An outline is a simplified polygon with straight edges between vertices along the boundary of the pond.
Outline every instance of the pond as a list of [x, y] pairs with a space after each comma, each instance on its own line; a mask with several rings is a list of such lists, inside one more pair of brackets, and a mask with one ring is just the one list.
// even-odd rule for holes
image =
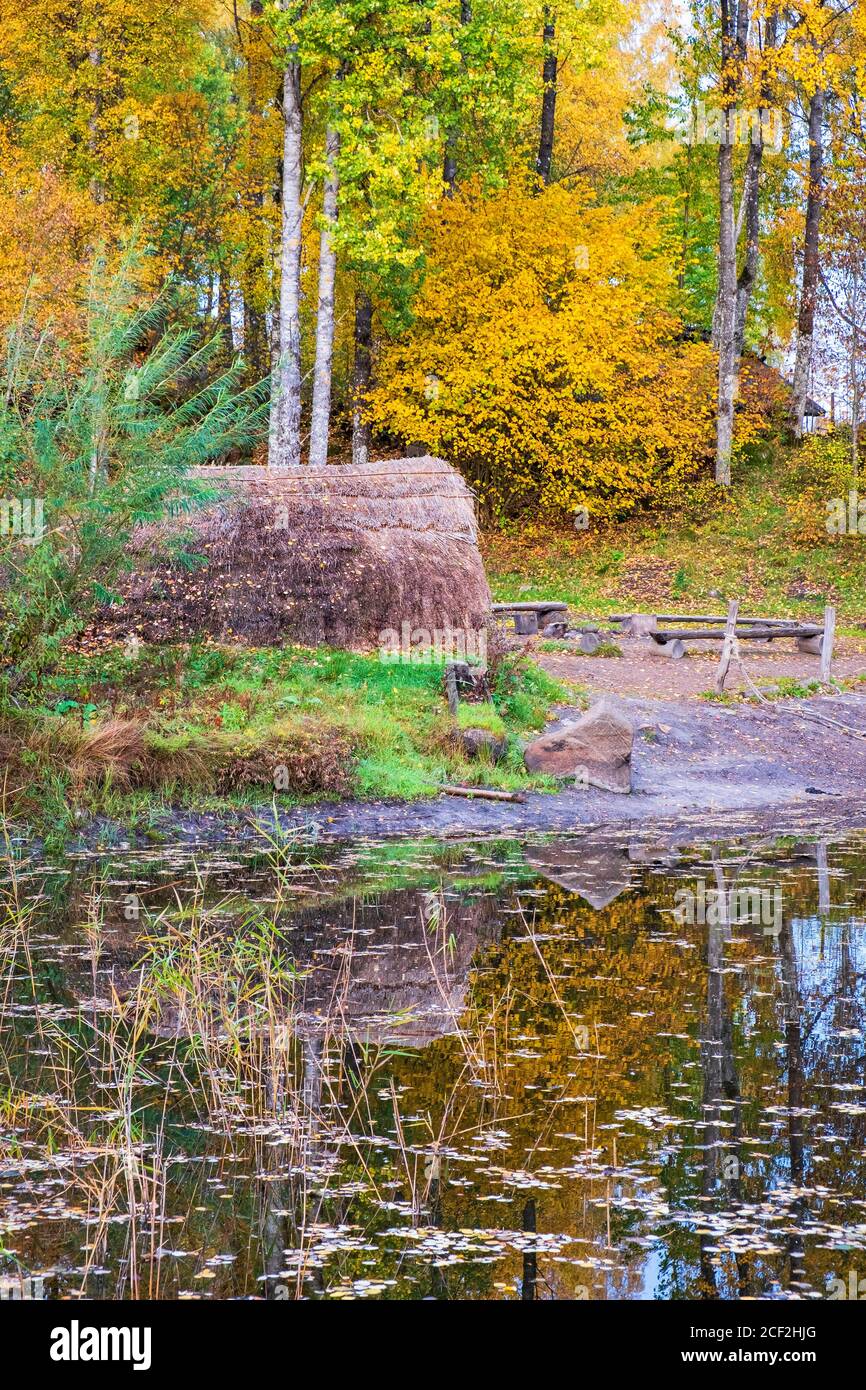
[[793, 837], [684, 846], [659, 834], [619, 838], [589, 833], [569, 837], [442, 843], [269, 844], [266, 851], [119, 849], [50, 866], [10, 861], [0, 913], [0, 1278], [5, 1296], [102, 1298], [437, 1299], [820, 1299], [866, 1292], [866, 1141], [864, 949], [866, 841], [856, 837], [811, 842]]

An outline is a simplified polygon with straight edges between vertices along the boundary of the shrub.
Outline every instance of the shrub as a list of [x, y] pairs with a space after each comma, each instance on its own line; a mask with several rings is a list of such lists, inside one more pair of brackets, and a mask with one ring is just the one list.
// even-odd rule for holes
[[713, 353], [707, 344], [687, 341], [675, 311], [676, 291], [661, 225], [650, 210], [591, 207], [587, 194], [556, 186], [540, 192], [513, 186], [485, 199], [473, 191], [440, 207], [429, 229], [430, 273], [418, 300], [413, 330], [385, 347], [370, 407], [375, 427], [406, 440], [419, 440], [463, 469], [490, 514], [501, 520], [531, 508], [556, 521], [583, 507], [594, 517], [624, 514], [647, 500], [673, 496], [684, 479], [697, 473], [710, 457], [714, 403]]

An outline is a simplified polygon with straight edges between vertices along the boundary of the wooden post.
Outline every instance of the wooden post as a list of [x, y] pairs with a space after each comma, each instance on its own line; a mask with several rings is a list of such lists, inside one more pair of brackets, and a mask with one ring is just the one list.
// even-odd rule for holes
[[824, 622], [824, 633], [821, 646], [821, 654], [820, 677], [823, 684], [829, 683], [831, 670], [835, 632], [836, 611], [834, 606], [829, 605], [825, 607]]
[[452, 716], [456, 717], [459, 709], [459, 697], [456, 668], [454, 663], [447, 663], [445, 670], [445, 685], [448, 703], [449, 711]]
[[722, 694], [736, 642], [736, 629], [739, 607], [739, 600], [733, 600], [729, 602], [727, 618], [725, 627], [723, 647], [715, 682], [715, 690], [717, 694]]

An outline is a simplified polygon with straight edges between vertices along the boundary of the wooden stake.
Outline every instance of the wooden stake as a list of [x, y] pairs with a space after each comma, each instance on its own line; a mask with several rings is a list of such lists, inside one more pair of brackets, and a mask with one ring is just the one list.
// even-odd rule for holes
[[455, 665], [452, 663], [447, 663], [445, 670], [445, 685], [449, 710], [451, 716], [457, 716], [459, 709], [459, 695]]
[[736, 637], [736, 627], [739, 609], [739, 600], [733, 600], [729, 603], [727, 619], [725, 627], [723, 647], [715, 682], [715, 690], [717, 694], [722, 694], [733, 654], [735, 649]]
[[829, 605], [825, 607], [824, 624], [824, 633], [821, 648], [821, 654], [820, 677], [823, 684], [829, 683], [831, 670], [835, 633], [836, 611], [834, 606]]

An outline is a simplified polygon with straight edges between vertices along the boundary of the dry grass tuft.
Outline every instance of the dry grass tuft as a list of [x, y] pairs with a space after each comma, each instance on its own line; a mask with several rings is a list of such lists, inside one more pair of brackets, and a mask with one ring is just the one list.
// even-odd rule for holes
[[346, 795], [351, 787], [353, 767], [353, 747], [347, 736], [337, 729], [306, 720], [291, 728], [282, 730], [266, 744], [245, 749], [242, 745], [236, 746], [219, 770], [216, 789], [223, 794], [234, 794], [255, 786], [267, 786], [298, 795], [324, 794], [338, 796]]

